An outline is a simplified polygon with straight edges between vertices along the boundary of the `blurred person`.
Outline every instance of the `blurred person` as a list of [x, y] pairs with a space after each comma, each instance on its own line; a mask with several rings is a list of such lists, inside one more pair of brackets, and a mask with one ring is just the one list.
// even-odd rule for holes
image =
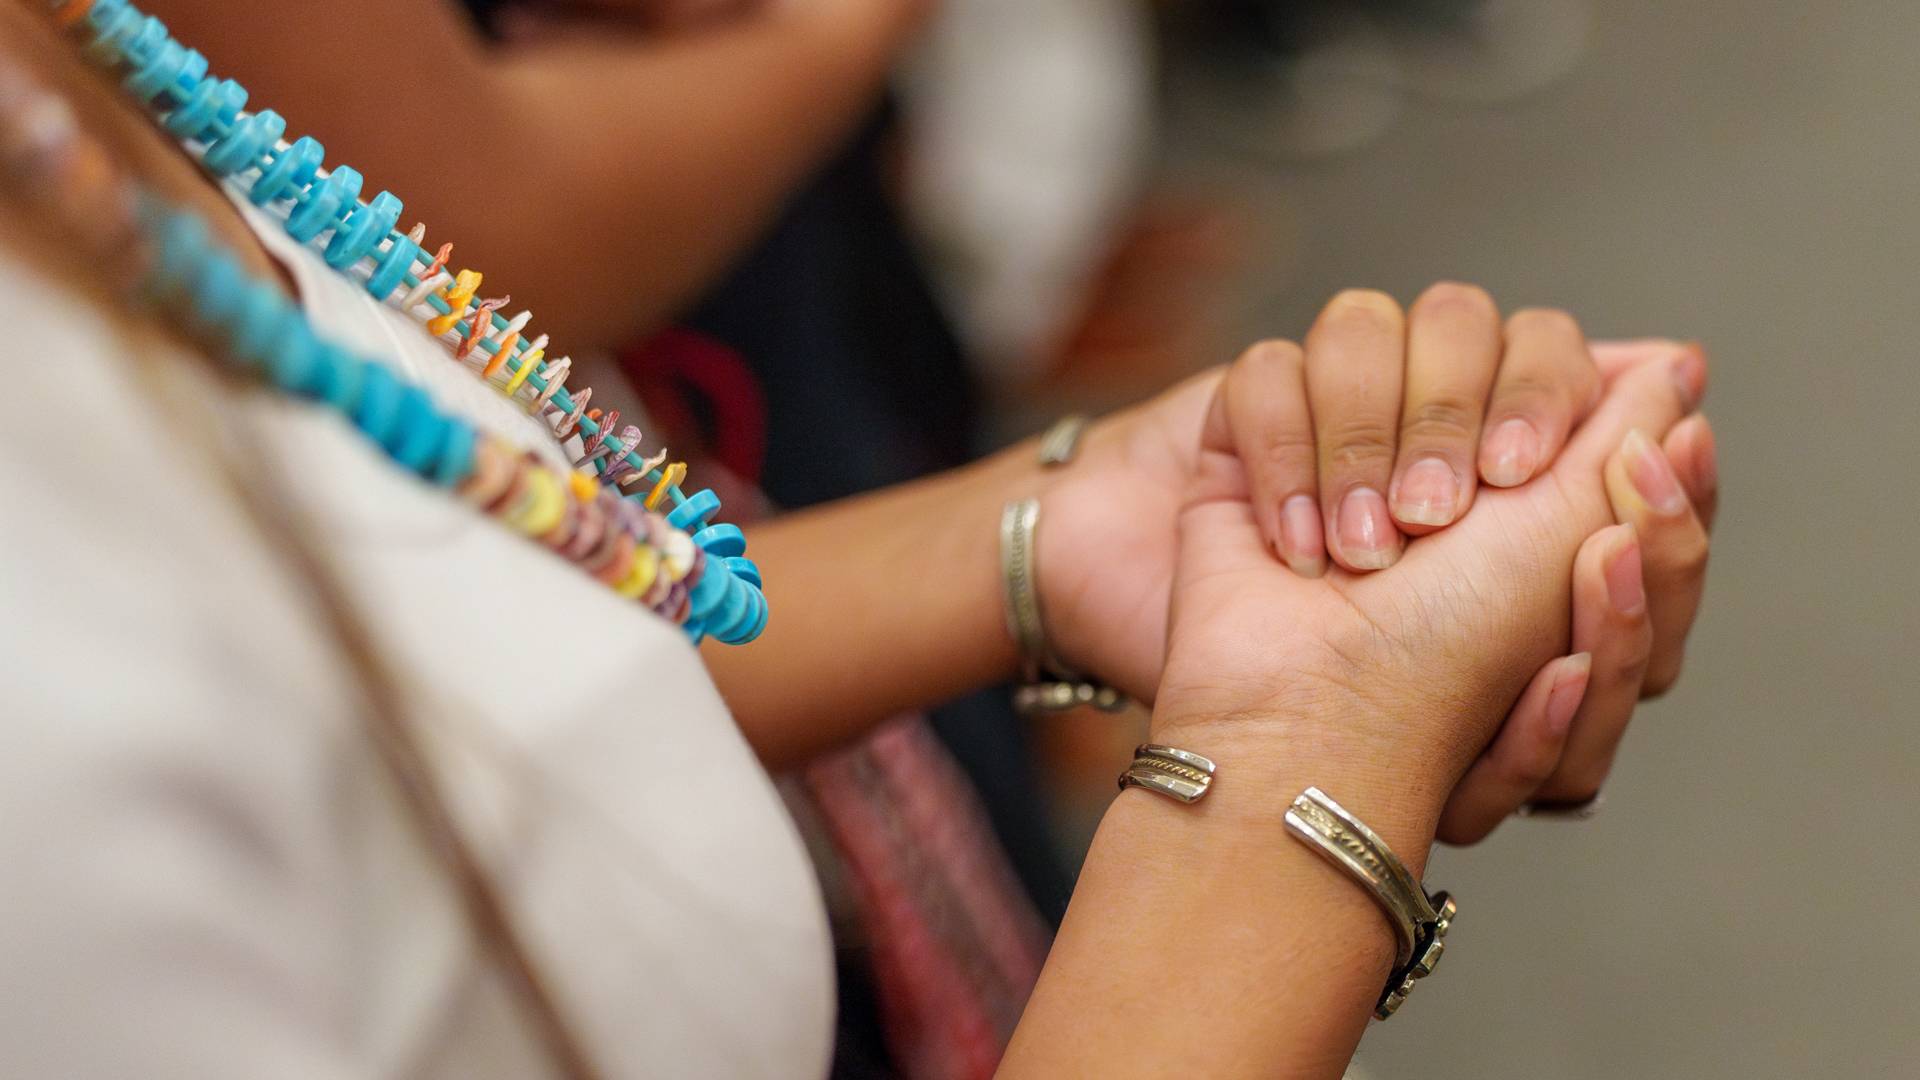
[[1390, 132], [1410, 100], [1484, 104], [1513, 100], [1538, 91], [1572, 72], [1586, 53], [1595, 17], [1590, 0], [1198, 0], [1174, 8], [1181, 31], [1175, 83], [1198, 91], [1178, 119], [1216, 133], [1235, 146], [1260, 156], [1312, 160], [1352, 152]]
[[[978, 421], [974, 381], [899, 221], [890, 176], [897, 149], [890, 107], [881, 100], [884, 71], [932, 4], [869, 0], [801, 15], [759, 3], [469, 3], [487, 36], [477, 35], [447, 0], [315, 14], [344, 51], [373, 58], [425, 21], [445, 31], [440, 51], [404, 67], [422, 86], [463, 84], [484, 98], [519, 92], [515, 113], [543, 130], [542, 155], [510, 155], [493, 167], [540, 189], [548, 213], [570, 215], [548, 250], [572, 250], [565, 264], [519, 258], [514, 290], [546, 324], [548, 292], [587, 276], [628, 291], [573, 357], [600, 397], [683, 451], [703, 476], [724, 464], [729, 506], [804, 507], [956, 467], [974, 457]], [[788, 780], [828, 880], [882, 880], [917, 847], [967, 843], [972, 861], [1017, 873], [958, 876], [918, 893], [911, 918], [860, 895], [837, 897], [839, 1072], [856, 1076], [913, 1053], [888, 1036], [940, 1001], [935, 968], [910, 976], [875, 969], [890, 940], [914, 932], [926, 912], [989, 909], [1039, 939], [1064, 910], [1072, 876], [1054, 850], [1034, 771], [1008, 766], [1031, 757], [1005, 690], [990, 689], [944, 703], [928, 700], [934, 740], [900, 722], [886, 732], [888, 752], [862, 742]], [[324, 91], [334, 62], [309, 47], [315, 27], [252, 32], [248, 21], [281, 23], [279, 14], [193, 0], [163, 0], [155, 9], [180, 27], [247, 42], [234, 70], [249, 86], [282, 89], [322, 133], [350, 123], [370, 175], [408, 180], [419, 175], [419, 116]], [[457, 207], [426, 206], [436, 229], [461, 238], [460, 259], [500, 259], [504, 242], [526, 243], [528, 216], [500, 212], [513, 183], [495, 174], [487, 184], [462, 184]], [[946, 804], [983, 804], [993, 831], [948, 828], [958, 811], [910, 837], [851, 824], [903, 818], [895, 783], [831, 784], [822, 778], [850, 768], [864, 775], [938, 777]], [[575, 80], [618, 103], [598, 126], [565, 98], [544, 99], [515, 71], [562, 63]], [[631, 121], [674, 95], [655, 91], [639, 97], [594, 73], [677, 82], [679, 93], [700, 93], [709, 115]], [[758, 145], [758, 127], [799, 106], [808, 109], [806, 142]], [[979, 994], [1010, 1015], [1031, 985], [1031, 965], [988, 983]], [[818, 54], [828, 32], [860, 35], [860, 63]], [[727, 226], [701, 230], [683, 250], [661, 218]], [[622, 215], [622, 229], [593, 228], [579, 208]], [[980, 967], [971, 949], [951, 948], [954, 965]], [[785, 51], [775, 66], [746, 47]], [[728, 81], [731, 95], [706, 95], [714, 80]], [[509, 124], [499, 145], [520, 142]]]
[[1126, 233], [1148, 183], [1154, 131], [1156, 59], [1149, 3], [1137, 0], [945, 0], [902, 67], [903, 120], [910, 138], [902, 195], [942, 296], [985, 383], [1003, 397], [1017, 399], [1050, 374], [1075, 316], [1088, 306], [1099, 269]]
[[[60, 929], [13, 942], [10, 975], [58, 985], [114, 969], [114, 991], [140, 995], [150, 1021], [66, 1041], [60, 1024], [23, 1025], [10, 1045], [61, 1060], [218, 1072], [222, 1054], [316, 1071], [373, 1057], [461, 1075], [525, 1075], [550, 1062], [572, 1076], [664, 1055], [741, 1075], [813, 1068], [818, 996], [817, 910], [761, 780], [669, 624], [616, 606], [556, 562], [412, 485], [322, 411], [240, 393], [199, 376], [179, 345], [104, 305], [113, 261], [36, 244], [28, 225], [63, 223], [85, 238], [114, 204], [82, 186], [25, 187], [35, 213], [10, 217], [8, 318], [31, 351], [64, 358], [26, 371], [19, 388], [59, 401], [87, 395], [90, 437], [72, 448], [59, 489], [39, 484], [39, 449], [68, 427], [55, 409], [9, 428], [13, 522], [8, 638], [67, 641], [9, 674], [9, 701], [68, 719], [6, 788], [32, 816], [86, 829], [56, 865], [20, 836], [36, 890], [12, 925]], [[1424, 297], [1407, 318], [1381, 297], [1349, 294], [1332, 304], [1302, 351], [1276, 344], [1092, 430], [1074, 470], [1042, 476], [1024, 448], [957, 475], [755, 530], [756, 555], [802, 627], [710, 659], [757, 754], [770, 764], [807, 756], [895, 708], [1005, 672], [1014, 655], [998, 624], [990, 511], [1009, 495], [1037, 491], [1049, 508], [1041, 552], [1052, 637], [1068, 657], [1146, 697], [1160, 684], [1167, 594], [1181, 578], [1156, 728], [1210, 741], [1257, 775], [1276, 767], [1255, 744], [1298, 739], [1274, 781], [1315, 762], [1350, 784], [1416, 870], [1435, 829], [1470, 840], [1528, 799], [1591, 794], [1638, 692], [1671, 682], [1696, 593], [1713, 470], [1704, 421], [1675, 422], [1702, 390], [1698, 353], [1663, 346], [1607, 354], [1612, 392], [1587, 429], [1571, 434], [1601, 380], [1569, 320], [1535, 313], [1500, 328], [1483, 296], [1454, 287]], [[263, 281], [278, 263], [321, 331], [378, 353], [502, 438], [531, 438], [524, 412], [498, 409], [410, 318], [372, 304], [262, 210], [235, 211], [17, 7], [6, 7], [15, 61], [58, 86], [80, 127], [16, 79], [5, 98], [14, 181], [66, 168], [88, 136], [103, 140], [168, 200], [191, 206]], [[1153, 1003], [1086, 983], [1100, 935], [1162, 922], [1107, 873], [1081, 887], [1070, 923], [1008, 1069], [1046, 1075], [1051, 1053], [1088, 1065], [1128, 1048], [1123, 1026], [1102, 1046], [1082, 1046], [1058, 1024], [1062, 1001], [1102, 1017]], [[1259, 979], [1329, 973], [1324, 1012], [1286, 1030], [1230, 1005], [1207, 1014], [1219, 1051], [1305, 1066], [1348, 1054], [1380, 981], [1367, 960], [1294, 941], [1305, 920], [1283, 923]], [[1242, 917], [1317, 904], [1361, 939], [1378, 920], [1320, 865], [1262, 841], [1220, 869], [1279, 887], [1233, 898], [1200, 879], [1149, 904], [1190, 903], [1203, 958]], [[1127, 795], [1092, 870], [1114, 871], [1186, 828], [1222, 841], [1253, 823], [1254, 805], [1223, 790], [1204, 816], [1175, 820]], [[1398, 732], [1349, 699], [1224, 698], [1208, 671], [1318, 685], [1321, 634], [1410, 718]], [[1534, 444], [1413, 423], [1385, 454], [1359, 454], [1340, 437], [1409, 418], [1477, 384], [1493, 419], [1528, 417]], [[1352, 619], [1390, 617], [1407, 591], [1461, 605], [1433, 650], [1459, 666], [1421, 670]], [[1276, 600], [1310, 618], [1274, 652], [1248, 656], [1237, 621], [1269, 618]], [[532, 618], [569, 644], [490, 663]], [[634, 731], [611, 716], [620, 701], [687, 722]], [[1233, 974], [1166, 1013], [1246, 999]], [[1467, 572], [1490, 598], [1477, 608], [1435, 581]], [[1609, 454], [1633, 422], [1663, 436], [1680, 473], [1643, 437]], [[681, 891], [760, 899], [758, 909], [685, 903]], [[102, 806], [88, 778], [124, 777], [129, 798]], [[1545, 655], [1566, 630], [1571, 561], [1575, 656]], [[1404, 545], [1387, 503], [1412, 535], [1458, 520], [1444, 538]], [[458, 904], [432, 899], [435, 862], [458, 884]], [[323, 1023], [351, 1001], [374, 1002], [366, 1023]], [[173, 411], [212, 445], [176, 445]], [[480, 953], [459, 945], [458, 912], [479, 931]], [[1453, 468], [1452, 495], [1433, 485], [1432, 460]], [[116, 663], [104, 679], [81, 674], [105, 651]], [[1572, 440], [1550, 483], [1527, 484]], [[483, 956], [502, 964], [499, 982], [469, 966]], [[1431, 679], [1460, 680], [1434, 709]], [[1474, 492], [1480, 472], [1514, 492]], [[673, 977], [700, 955], [701, 979]], [[641, 999], [645, 1016], [609, 1017]]]
[[[828, 7], [656, 0], [508, 4], [475, 0], [465, 5], [484, 35], [448, 0], [316, 10], [293, 26], [278, 12], [196, 0], [162, 0], [154, 9], [197, 40], [246, 42], [233, 61], [248, 85], [271, 90], [322, 134], [352, 125], [357, 155], [383, 180], [423, 191], [445, 175], [420, 150], [421, 114], [372, 105], [385, 87], [358, 96], [333, 94], [334, 60], [308, 46], [318, 32], [369, 62], [406, 42], [397, 70], [425, 102], [452, 85], [485, 102], [502, 145], [531, 148], [500, 159], [483, 180], [413, 202], [477, 264], [537, 246], [561, 259], [519, 259], [515, 295], [546, 322], [557, 301], [578, 364], [606, 400], [705, 467], [724, 465], [730, 504], [801, 508], [959, 466], [974, 457], [978, 420], [975, 384], [898, 220], [888, 182], [893, 130], [882, 88], [888, 68], [932, 7], [928, 0], [857, 0]], [[1054, 858], [1039, 806], [993, 786], [1019, 780], [1002, 770], [987, 780], [988, 807], [1026, 888], [1049, 921], [1063, 909], [1071, 877]], [[959, 755], [966, 765], [1022, 749], [1005, 693], [987, 691], [936, 711], [936, 729], [980, 751]]]
[[[254, 92], [271, 98], [324, 144], [348, 135], [380, 184], [416, 192], [408, 209], [461, 241], [460, 256], [478, 266], [514, 261], [527, 269], [518, 300], [578, 348], [613, 349], [663, 325], [712, 282], [773, 217], [785, 199], [861, 122], [902, 43], [924, 19], [931, 0], [839, 0], [833, 3], [682, 4], [645, 0], [537, 7], [552, 32], [526, 35], [510, 48], [490, 47], [451, 0], [377, 3], [366, 0], [302, 6], [226, 4], [211, 0], [161, 0], [152, 10], [211, 54], [229, 55]], [[599, 19], [585, 32], [566, 32], [565, 11], [633, 12], [638, 20]]]

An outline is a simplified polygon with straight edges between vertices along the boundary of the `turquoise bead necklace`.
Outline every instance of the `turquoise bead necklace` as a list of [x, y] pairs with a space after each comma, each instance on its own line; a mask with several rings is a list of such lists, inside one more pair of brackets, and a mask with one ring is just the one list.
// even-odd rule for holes
[[[345, 165], [324, 170], [322, 145], [310, 138], [284, 142], [285, 123], [274, 111], [244, 112], [248, 94], [235, 83], [209, 74], [206, 58], [174, 41], [164, 24], [123, 0], [53, 0], [55, 19], [79, 37], [90, 59], [124, 75], [123, 83], [210, 173], [240, 184], [251, 202], [272, 212], [284, 209], [286, 231], [372, 295], [426, 321], [428, 333], [449, 343], [456, 362], [484, 364], [480, 376], [548, 422], [564, 445], [578, 434], [580, 472], [559, 474], [435, 406], [425, 391], [400, 379], [388, 365], [361, 358], [316, 333], [301, 310], [272, 284], [251, 278], [233, 255], [219, 249], [205, 220], [127, 185], [132, 225], [146, 247], [142, 288], [164, 312], [238, 364], [293, 395], [324, 405], [347, 419], [404, 469], [447, 489], [576, 562], [611, 587], [684, 626], [690, 637], [744, 644], [763, 631], [768, 611], [758, 569], [745, 556], [745, 537], [734, 525], [709, 523], [720, 501], [709, 489], [686, 497], [679, 487], [686, 466], [638, 455], [639, 431], [613, 432], [618, 413], [587, 409], [591, 390], [567, 391], [568, 358], [543, 363], [545, 337], [525, 340], [526, 312], [510, 320], [496, 311], [507, 302], [479, 298], [480, 273], [445, 273], [450, 243], [429, 257], [421, 228], [398, 232], [402, 202], [388, 191], [362, 202], [360, 173]], [[665, 517], [650, 511], [670, 499]]]

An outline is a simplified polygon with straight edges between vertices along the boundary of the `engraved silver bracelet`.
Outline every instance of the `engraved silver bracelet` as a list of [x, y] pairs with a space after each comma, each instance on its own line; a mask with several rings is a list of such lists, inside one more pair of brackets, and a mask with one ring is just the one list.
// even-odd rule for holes
[[1188, 804], [1195, 802], [1206, 794], [1211, 785], [1216, 765], [1206, 757], [1166, 745], [1145, 744], [1136, 748], [1134, 761], [1118, 779], [1119, 789], [1123, 791], [1130, 787], [1140, 787]]
[[1429, 895], [1381, 838], [1316, 787], [1309, 787], [1293, 802], [1284, 819], [1291, 834], [1361, 884], [1389, 918], [1398, 940], [1397, 961], [1373, 1014], [1382, 1021], [1394, 1014], [1417, 982], [1432, 973], [1444, 950], [1444, 940], [1457, 907], [1445, 891]]
[[[1035, 716], [1089, 706], [1108, 712], [1119, 712], [1129, 704], [1125, 695], [1101, 683], [1081, 676], [1053, 654], [1046, 635], [1036, 571], [1036, 537], [1041, 507], [1035, 498], [1005, 504], [1000, 527], [1000, 551], [1008, 631], [1021, 652], [1025, 681], [1016, 691], [1013, 705], [1022, 716]], [[1042, 439], [1038, 456], [1042, 468], [1057, 468], [1072, 462], [1087, 424], [1085, 417], [1069, 416], [1057, 422]]]

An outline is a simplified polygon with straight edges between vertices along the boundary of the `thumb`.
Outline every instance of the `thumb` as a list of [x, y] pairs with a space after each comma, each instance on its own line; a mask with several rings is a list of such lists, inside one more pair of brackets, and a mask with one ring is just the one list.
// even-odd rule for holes
[[1178, 626], [1183, 605], [1190, 610], [1197, 592], [1203, 596], [1221, 576], [1273, 567], [1277, 562], [1254, 515], [1248, 472], [1237, 453], [1227, 403], [1227, 378], [1215, 386], [1202, 428], [1201, 445], [1177, 520], [1177, 553], [1170, 609], [1170, 626]]

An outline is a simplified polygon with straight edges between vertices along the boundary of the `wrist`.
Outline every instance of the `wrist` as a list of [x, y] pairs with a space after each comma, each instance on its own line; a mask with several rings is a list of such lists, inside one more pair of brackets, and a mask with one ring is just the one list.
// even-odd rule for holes
[[[1261, 969], [1271, 972], [1256, 983], [1288, 982], [1315, 988], [1292, 1005], [1317, 1011], [1311, 1026], [1324, 1035], [1346, 1030], [1356, 1038], [1395, 965], [1400, 948], [1398, 931], [1368, 891], [1289, 834], [1284, 817], [1295, 796], [1315, 783], [1316, 768], [1267, 769], [1247, 760], [1214, 758], [1218, 770], [1205, 798], [1184, 805], [1140, 788], [1121, 792], [1104, 816], [1074, 897], [1075, 908], [1083, 907], [1083, 893], [1115, 881], [1127, 894], [1123, 902], [1101, 904], [1100, 919], [1156, 928], [1159, 939], [1176, 948], [1189, 971], [1210, 973], [1183, 994], [1197, 1001], [1221, 993], [1225, 970]], [[1425, 849], [1402, 832], [1394, 838], [1381, 834], [1416, 876], [1424, 872]]]
[[980, 570], [966, 574], [972, 603], [978, 607], [981, 616], [968, 624], [983, 626], [990, 639], [987, 651], [992, 658], [992, 681], [1016, 679], [1025, 667], [1021, 647], [1008, 622], [1006, 569], [1002, 546], [1003, 515], [1009, 503], [1033, 496], [1041, 487], [1039, 473], [1028, 454], [1020, 452], [1029, 446], [1024, 442], [969, 465], [957, 474], [958, 485], [950, 508], [953, 521], [962, 521], [967, 565]]
[[[1052, 522], [1046, 496], [1057, 480], [1039, 461], [1039, 439], [1024, 439], [970, 466], [972, 488], [980, 494], [980, 502], [991, 508], [991, 535], [996, 577], [994, 594], [1001, 616], [1002, 635], [1014, 651], [1009, 676], [1031, 677], [1035, 663], [1045, 672], [1055, 668], [1055, 610], [1046, 590], [1051, 577], [1042, 570], [1038, 539]], [[969, 514], [970, 530], [979, 537], [978, 520]]]
[[1370, 732], [1381, 727], [1379, 714], [1330, 708], [1289, 707], [1260, 714], [1168, 717], [1156, 709], [1151, 739], [1213, 759], [1219, 770], [1203, 803], [1209, 814], [1252, 835], [1270, 838], [1284, 837], [1284, 818], [1290, 802], [1310, 785], [1321, 788], [1370, 826], [1417, 876], [1422, 875], [1451, 783], [1435, 763], [1441, 755], [1418, 745], [1417, 735], [1386, 742]]

